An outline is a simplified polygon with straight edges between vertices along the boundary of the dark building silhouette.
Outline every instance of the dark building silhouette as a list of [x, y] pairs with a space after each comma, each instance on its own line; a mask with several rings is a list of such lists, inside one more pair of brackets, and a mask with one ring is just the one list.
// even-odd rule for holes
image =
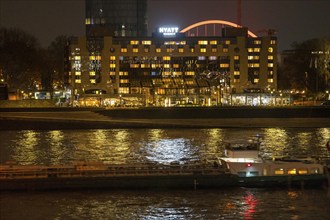
[[0, 83], [0, 100], [8, 100], [8, 89], [7, 84], [4, 84]]
[[85, 0], [86, 12], [86, 17], [85, 21], [86, 27], [86, 33], [87, 37], [92, 36], [98, 37], [103, 36], [124, 36], [129, 37], [142, 36], [146, 36], [148, 32], [147, 27], [147, 0]]

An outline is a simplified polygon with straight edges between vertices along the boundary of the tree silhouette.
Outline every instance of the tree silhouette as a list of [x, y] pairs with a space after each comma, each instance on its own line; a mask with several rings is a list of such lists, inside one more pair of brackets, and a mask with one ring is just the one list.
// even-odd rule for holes
[[40, 69], [38, 65], [39, 55], [38, 51], [39, 49], [38, 42], [36, 38], [19, 29], [0, 28], [0, 68], [6, 82], [11, 90], [31, 90], [34, 84], [40, 83]]

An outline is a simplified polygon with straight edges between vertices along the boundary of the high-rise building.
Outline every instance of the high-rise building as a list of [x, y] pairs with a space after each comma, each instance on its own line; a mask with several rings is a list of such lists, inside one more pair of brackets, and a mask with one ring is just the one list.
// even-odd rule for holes
[[86, 33], [87, 37], [92, 36], [96, 37], [101, 36], [121, 36], [125, 37], [140, 36], [146, 36], [148, 31], [147, 28], [148, 24], [147, 19], [147, 0], [85, 0], [86, 14], [85, 25], [86, 23]]

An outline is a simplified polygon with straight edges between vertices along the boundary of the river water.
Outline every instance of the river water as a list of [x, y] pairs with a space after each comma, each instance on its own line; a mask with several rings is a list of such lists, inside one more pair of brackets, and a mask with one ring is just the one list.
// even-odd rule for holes
[[[243, 188], [229, 188], [216, 190], [175, 190], [171, 191], [159, 190], [124, 191], [100, 190], [28, 192], [1, 192], [0, 201], [0, 219], [173, 219], [323, 219], [330, 219], [330, 193], [325, 189], [265, 189]], [[260, 135], [262, 139], [262, 149], [264, 156], [303, 155], [328, 155], [325, 144], [330, 138], [330, 128], [262, 128], [258, 129], [236, 128], [234, 129], [125, 129], [93, 130], [5, 131], [0, 131], [0, 163], [10, 160], [16, 161], [20, 164], [67, 164], [77, 161], [102, 161], [106, 163], [125, 164], [140, 162], [175, 163], [185, 164], [198, 161], [211, 160], [216, 157], [223, 156], [225, 142], [251, 139], [254, 135]]]

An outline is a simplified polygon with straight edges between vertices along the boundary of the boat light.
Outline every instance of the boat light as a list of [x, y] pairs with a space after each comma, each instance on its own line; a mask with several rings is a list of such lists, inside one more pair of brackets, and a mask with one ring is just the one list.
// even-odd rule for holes
[[252, 163], [247, 163], [246, 165], [247, 167], [251, 167], [252, 165]]

